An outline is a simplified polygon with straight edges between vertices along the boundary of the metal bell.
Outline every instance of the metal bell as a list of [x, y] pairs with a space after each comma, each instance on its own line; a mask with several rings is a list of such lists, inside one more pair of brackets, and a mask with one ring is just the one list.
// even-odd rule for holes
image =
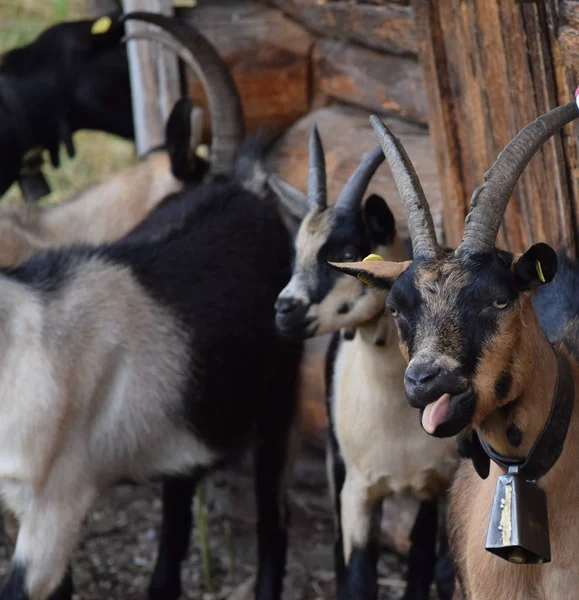
[[499, 476], [495, 492], [485, 548], [490, 552], [510, 562], [520, 564], [536, 564], [549, 563], [551, 558], [546, 492], [535, 483], [525, 480], [518, 472], [518, 466], [513, 466], [506, 474]]

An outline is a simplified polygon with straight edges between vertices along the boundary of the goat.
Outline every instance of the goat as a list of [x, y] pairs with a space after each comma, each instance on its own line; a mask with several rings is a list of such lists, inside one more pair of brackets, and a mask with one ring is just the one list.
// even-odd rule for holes
[[[165, 146], [152, 151], [138, 164], [110, 176], [103, 181], [59, 204], [46, 207], [34, 205], [5, 205], [0, 208], [0, 266], [14, 266], [26, 260], [39, 250], [56, 245], [64, 245], [76, 242], [97, 243], [116, 240], [126, 234], [168, 195], [180, 190], [184, 184], [198, 183], [211, 172], [231, 173], [234, 168], [234, 155], [238, 150], [243, 132], [243, 117], [238, 93], [227, 67], [211, 44], [193, 28], [165, 17], [153, 16], [153, 21], [179, 42], [186, 64], [197, 73], [201, 73], [210, 101], [211, 119], [221, 119], [213, 128], [214, 145], [221, 149], [220, 154], [212, 153], [208, 163], [190, 152], [201, 141], [202, 127], [202, 110], [192, 107], [190, 100], [183, 98], [176, 103], [167, 122]], [[146, 13], [130, 13], [123, 18], [150, 19]], [[228, 113], [226, 119], [220, 111]]]
[[46, 29], [33, 43], [11, 50], [2, 56], [0, 62], [0, 185], [0, 197], [20, 176], [25, 155], [36, 148], [48, 149], [53, 166], [59, 166], [59, 146], [64, 143], [70, 156], [75, 155], [72, 134], [79, 129], [98, 129], [129, 139], [134, 139], [128, 64], [125, 48], [120, 43], [124, 28], [112, 27], [109, 31], [100, 35], [92, 35], [93, 19], [58, 24]]
[[[98, 492], [124, 479], [140, 481], [164, 477], [163, 520], [159, 555], [149, 593], [150, 600], [174, 600], [180, 596], [180, 563], [186, 555], [190, 533], [192, 496], [197, 482], [209, 471], [238, 456], [253, 438], [256, 450], [256, 490], [258, 506], [259, 570], [255, 592], [258, 598], [280, 598], [287, 542], [285, 494], [297, 417], [296, 388], [302, 345], [281, 340], [274, 327], [273, 302], [290, 275], [291, 241], [272, 198], [249, 192], [231, 177], [224, 181], [198, 184], [172, 196], [120, 242], [97, 246], [75, 246], [41, 252], [19, 267], [0, 270], [0, 285], [6, 318], [1, 329], [5, 343], [0, 373], [0, 388], [19, 398], [18, 404], [4, 404], [5, 428], [0, 447], [0, 494], [19, 525], [12, 568], [0, 593], [0, 599], [52, 600], [72, 597], [72, 582], [66, 570], [84, 518]], [[151, 240], [149, 232], [159, 222], [174, 222]]]
[[[285, 336], [304, 338], [334, 331], [326, 359], [326, 397], [329, 428], [327, 443], [328, 476], [336, 523], [335, 566], [339, 598], [377, 598], [377, 567], [380, 517], [383, 498], [408, 491], [422, 500], [412, 533], [406, 598], [428, 599], [436, 558], [438, 499], [445, 495], [459, 460], [453, 442], [442, 443], [424, 436], [404, 396], [404, 358], [400, 352], [392, 316], [383, 314], [386, 292], [369, 290], [362, 282], [332, 271], [326, 261], [354, 261], [372, 253], [391, 260], [405, 260], [407, 253], [396, 231], [394, 218], [386, 202], [380, 196], [370, 195], [362, 206], [363, 195], [372, 176], [385, 158], [380, 148], [366, 155], [348, 181], [334, 205], [327, 206], [325, 163], [321, 140], [315, 127], [310, 138], [310, 160], [307, 202], [309, 210], [299, 229], [296, 240], [296, 258], [292, 277], [275, 304], [277, 326]], [[450, 589], [444, 590], [445, 576], [439, 578], [441, 596], [450, 598], [454, 574], [450, 575]], [[352, 339], [341, 336], [340, 329], [356, 332]]]
[[[572, 407], [579, 381], [578, 308], [570, 293], [579, 285], [578, 266], [564, 268], [557, 298], [560, 313], [556, 323], [548, 311], [539, 320], [532, 301], [534, 291], [553, 281], [558, 264], [556, 251], [542, 242], [517, 255], [494, 248], [506, 206], [516, 183], [531, 158], [552, 135], [579, 116], [577, 105], [573, 102], [550, 111], [522, 129], [502, 151], [485, 177], [485, 183], [474, 192], [461, 244], [456, 250], [439, 248], [426, 198], [402, 145], [376, 117], [370, 117], [387, 159], [396, 175], [398, 189], [404, 201], [414, 252], [414, 261], [334, 264], [335, 269], [357, 276], [378, 289], [389, 290], [387, 306], [398, 327], [402, 352], [408, 362], [404, 384], [409, 404], [420, 411], [420, 422], [427, 433], [440, 438], [458, 435], [461, 450], [471, 461], [463, 461], [452, 486], [449, 517], [452, 551], [458, 574], [457, 597], [482, 600], [574, 597], [579, 584], [576, 502], [577, 478], [575, 464], [579, 448], [579, 417]], [[522, 544], [513, 543], [516, 505], [504, 495], [499, 510], [501, 521], [489, 529], [489, 538], [501, 536], [505, 554], [485, 552], [485, 530], [493, 504], [494, 482], [502, 475], [505, 488], [514, 485], [513, 464], [519, 469], [518, 481], [541, 493], [530, 481], [535, 481], [548, 497], [552, 557], [534, 554]], [[546, 288], [539, 292], [536, 306], [539, 311], [554, 296]], [[537, 519], [523, 522], [523, 526], [545, 534]], [[512, 563], [548, 561], [531, 567]], [[541, 327], [541, 320], [548, 329], [550, 341]]]
[[125, 235], [167, 196], [181, 190], [185, 182], [200, 181], [207, 168], [203, 161], [197, 161], [188, 174], [176, 165], [177, 156], [189, 150], [190, 144], [188, 137], [190, 133], [194, 145], [199, 142], [200, 127], [190, 128], [191, 116], [201, 109], [193, 108], [189, 99], [181, 99], [175, 106], [167, 123], [166, 134], [168, 151], [161, 149], [150, 152], [144, 159], [135, 165], [110, 175], [100, 182], [60, 203], [51, 205], [25, 204], [5, 204], [0, 207], [0, 266], [6, 267], [21, 264], [43, 249], [77, 243], [101, 243], [118, 239]]
[[162, 43], [174, 50], [205, 84], [212, 124], [212, 149], [211, 168], [215, 173], [226, 172], [230, 169], [243, 136], [243, 121], [239, 96], [229, 71], [211, 44], [190, 25], [170, 18], [143, 12], [112, 14], [110, 27], [105, 31], [93, 33], [95, 21], [89, 20], [58, 24], [48, 29], [29, 45], [15, 49], [3, 55], [0, 64], [0, 197], [19, 176], [25, 155], [39, 148], [48, 148], [54, 167], [59, 165], [59, 145], [64, 142], [70, 156], [75, 155], [72, 134], [79, 129], [97, 129], [133, 140], [134, 135], [128, 65], [125, 48], [120, 44], [126, 20], [139, 20], [159, 26], [163, 31], [134, 34], [131, 39], [143, 38]]

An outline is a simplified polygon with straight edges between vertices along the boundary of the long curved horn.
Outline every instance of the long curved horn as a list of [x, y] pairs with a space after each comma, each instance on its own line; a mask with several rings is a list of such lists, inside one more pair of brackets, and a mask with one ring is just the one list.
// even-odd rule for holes
[[237, 152], [244, 137], [244, 123], [242, 107], [237, 88], [228, 68], [211, 43], [199, 32], [189, 24], [160, 14], [137, 11], [123, 15], [122, 21], [131, 20], [143, 21], [160, 27], [164, 32], [148, 31], [134, 33], [131, 37], [153, 40], [171, 48], [187, 65], [201, 81], [208, 99], [212, 131], [210, 170], [211, 174], [224, 173], [231, 173], [234, 169]]
[[568, 123], [579, 117], [579, 109], [574, 101], [554, 109], [524, 127], [508, 144], [500, 153], [491, 167], [484, 175], [485, 183], [474, 191], [471, 200], [471, 209], [465, 220], [465, 230], [460, 246], [479, 252], [489, 252], [493, 250], [506, 207], [518, 179], [533, 156], [550, 137]]
[[310, 209], [324, 210], [327, 206], [327, 195], [326, 180], [325, 157], [322, 142], [316, 126], [314, 126], [310, 135], [309, 144], [309, 162], [308, 183], [307, 198]]
[[347, 181], [334, 205], [337, 210], [341, 212], [350, 212], [358, 207], [369, 184], [374, 174], [385, 158], [382, 148], [378, 147], [365, 155]]
[[394, 181], [405, 208], [408, 225], [408, 229], [412, 244], [414, 256], [433, 257], [437, 256], [440, 251], [436, 238], [434, 224], [427, 200], [415, 170], [404, 148], [401, 143], [376, 115], [370, 116], [370, 122], [378, 138], [380, 145], [392, 172]]

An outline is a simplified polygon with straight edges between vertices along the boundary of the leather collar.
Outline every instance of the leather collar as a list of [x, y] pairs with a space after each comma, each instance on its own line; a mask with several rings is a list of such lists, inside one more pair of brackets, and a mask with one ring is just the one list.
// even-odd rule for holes
[[544, 427], [533, 445], [526, 458], [514, 458], [506, 457], [496, 452], [479, 434], [473, 435], [466, 456], [472, 460], [475, 469], [481, 478], [489, 477], [490, 459], [507, 471], [510, 467], [518, 467], [518, 473], [528, 480], [537, 480], [545, 475], [555, 464], [562, 452], [572, 414], [574, 403], [574, 382], [572, 369], [568, 359], [564, 353], [557, 348], [553, 347], [557, 362], [557, 378], [550, 412]]

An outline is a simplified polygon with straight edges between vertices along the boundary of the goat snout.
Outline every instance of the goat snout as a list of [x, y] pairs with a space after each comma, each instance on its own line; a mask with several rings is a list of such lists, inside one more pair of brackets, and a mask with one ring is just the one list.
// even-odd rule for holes
[[275, 319], [278, 330], [285, 336], [301, 338], [307, 336], [307, 330], [313, 319], [307, 316], [309, 306], [301, 300], [291, 296], [285, 297], [279, 296], [275, 304], [276, 317]]
[[405, 376], [407, 383], [412, 386], [421, 385], [435, 378], [441, 372], [441, 367], [428, 363], [416, 363], [409, 366], [406, 371]]
[[433, 361], [420, 360], [422, 361], [411, 361], [406, 370], [404, 382], [407, 398], [411, 406], [418, 408], [424, 408], [445, 394], [455, 395], [464, 392], [468, 386], [468, 382], [462, 375], [459, 369], [448, 369]]

